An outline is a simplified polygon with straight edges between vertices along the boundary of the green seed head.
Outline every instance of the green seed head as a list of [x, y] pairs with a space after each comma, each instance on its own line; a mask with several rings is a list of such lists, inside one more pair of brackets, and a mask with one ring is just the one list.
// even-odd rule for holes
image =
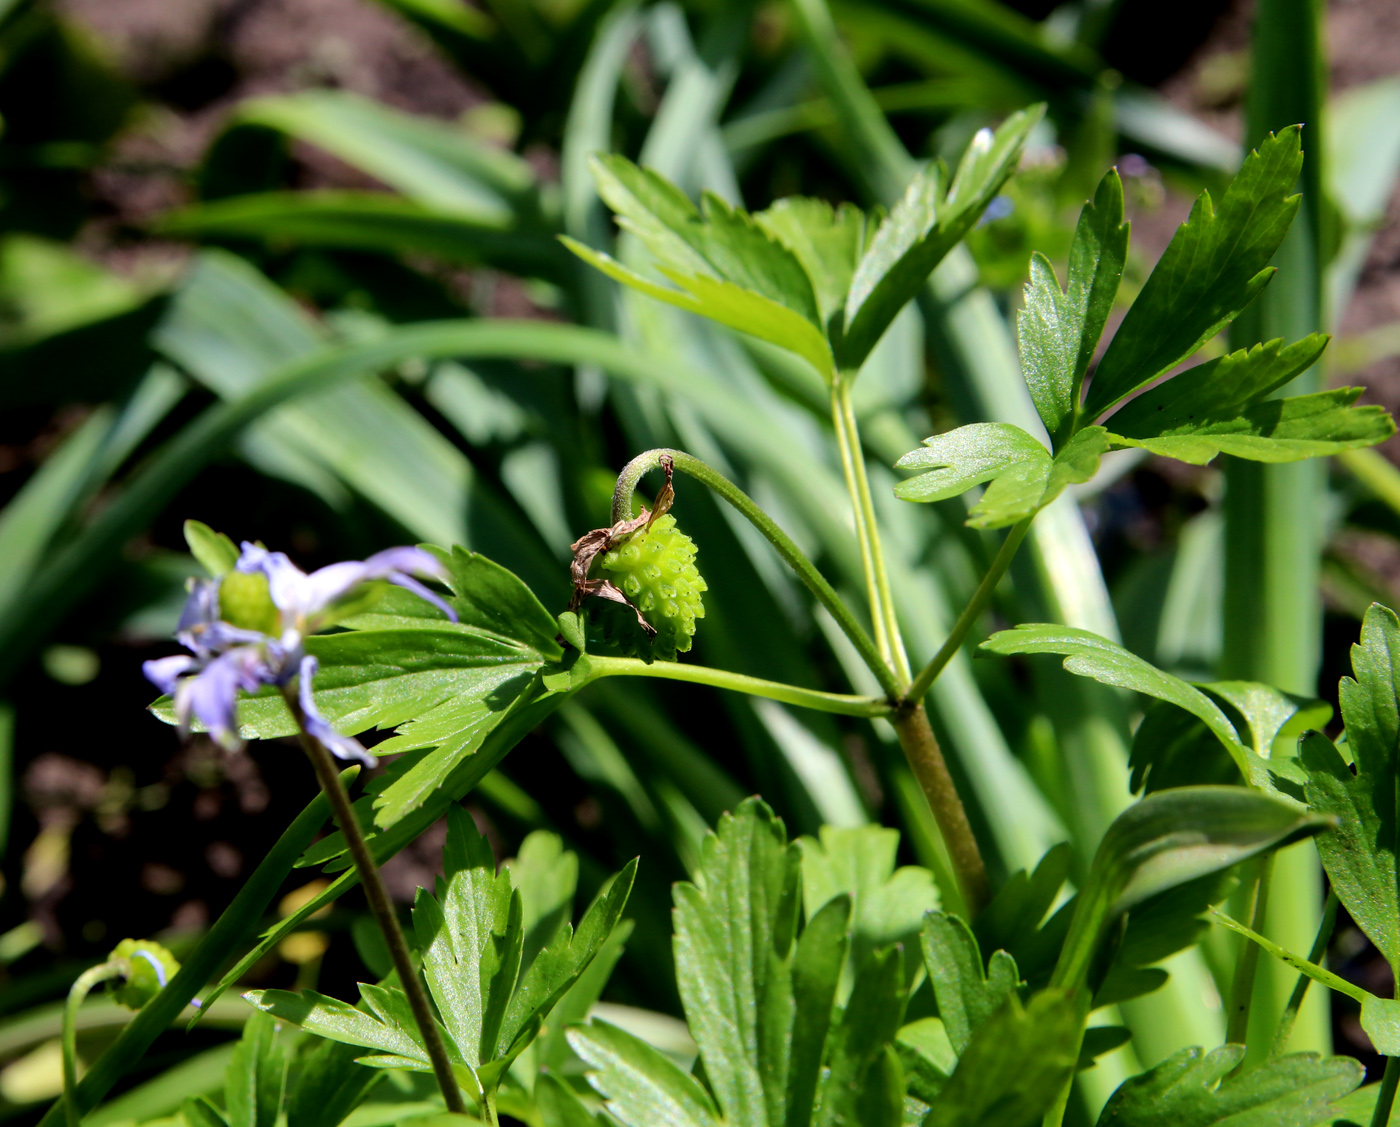
[[280, 615], [270, 596], [267, 578], [260, 573], [247, 574], [233, 570], [226, 573], [220, 581], [219, 592], [220, 616], [222, 620], [240, 628], [252, 630], [275, 636], [280, 634]]
[[595, 563], [595, 575], [613, 581], [658, 633], [646, 642], [639, 627], [630, 633], [642, 642], [630, 647], [622, 636], [626, 618], [633, 617], [620, 607], [605, 617], [604, 639], [636, 650], [638, 656], [674, 661], [677, 653], [690, 651], [697, 619], [705, 616], [702, 595], [708, 587], [695, 566], [696, 548], [692, 539], [677, 529], [674, 516], [665, 515], [615, 545]]

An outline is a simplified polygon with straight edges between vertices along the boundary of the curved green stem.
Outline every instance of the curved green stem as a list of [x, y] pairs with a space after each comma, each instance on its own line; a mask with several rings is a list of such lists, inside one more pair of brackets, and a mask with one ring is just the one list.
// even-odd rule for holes
[[308, 733], [304, 715], [296, 694], [290, 687], [283, 687], [283, 697], [297, 724], [299, 740], [312, 763], [319, 783], [329, 802], [336, 822], [342, 831], [372, 912], [388, 947], [394, 966], [431, 1062], [433, 1071], [449, 1111], [465, 1115], [466, 1108], [441, 1036], [380, 873], [357, 822], [348, 794], [341, 782], [330, 753], [321, 742]]
[[611, 676], [640, 676], [694, 683], [738, 692], [825, 712], [861, 717], [889, 717], [894, 709], [888, 701], [873, 697], [839, 694], [809, 689], [709, 667], [665, 661], [645, 662], [639, 659], [589, 655], [591, 680]]
[[741, 489], [698, 458], [679, 450], [655, 449], [643, 453], [632, 459], [619, 474], [613, 498], [612, 519], [614, 523], [632, 517], [636, 485], [645, 473], [660, 466], [661, 457], [669, 457], [675, 469], [701, 482], [736, 509], [768, 540], [845, 633], [878, 680], [883, 690], [893, 698], [899, 695], [900, 687], [891, 669], [870, 637], [822, 574], [781, 528]]
[[883, 659], [896, 673], [902, 684], [907, 684], [911, 673], [898, 625], [856, 420], [850, 396], [854, 373], [841, 372], [833, 384], [831, 394], [832, 417], [849, 494], [851, 498], [866, 580], [872, 619], [875, 627], [875, 642]]
[[960, 647], [970, 629], [985, 609], [1030, 527], [1033, 517], [1027, 517], [1012, 527], [993, 562], [967, 605], [954, 624], [942, 647], [921, 671], [908, 690], [907, 699], [914, 702], [920, 701]]
[[61, 1038], [65, 1111], [68, 1127], [79, 1127], [81, 1118], [76, 1097], [77, 1079], [76, 1029], [78, 1011], [90, 991], [102, 982], [125, 976], [127, 968], [121, 961], [114, 960], [91, 967], [77, 978], [70, 989], [65, 1006]]

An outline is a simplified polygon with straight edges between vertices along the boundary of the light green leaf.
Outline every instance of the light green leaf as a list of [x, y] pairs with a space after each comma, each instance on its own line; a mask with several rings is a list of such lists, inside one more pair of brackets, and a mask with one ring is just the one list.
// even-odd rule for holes
[[385, 1023], [353, 1006], [310, 990], [294, 993], [281, 990], [256, 990], [243, 994], [246, 1000], [263, 1012], [325, 1038], [346, 1044], [377, 1049], [385, 1053], [428, 1064], [427, 1052], [405, 1028]]
[[942, 1020], [936, 1017], [927, 1017], [913, 1022], [900, 1029], [895, 1044], [908, 1079], [909, 1094], [927, 1104], [931, 1103], [943, 1089], [956, 1066], [958, 1058]]
[[266, 1013], [258, 1013], [249, 1018], [226, 1073], [225, 1084], [225, 1102], [229, 1127], [274, 1127], [280, 1114], [288, 1061], [285, 1050], [276, 1038], [277, 1022]]
[[845, 304], [845, 331], [839, 347], [841, 368], [857, 368], [869, 355], [895, 317], [924, 284], [930, 273], [976, 222], [1016, 167], [1027, 138], [1044, 113], [1043, 105], [1011, 114], [995, 132], [981, 129], [970, 144], [945, 195], [937, 165], [920, 170], [871, 240], [853, 276]]
[[211, 577], [219, 577], [232, 569], [240, 556], [240, 550], [229, 537], [215, 531], [199, 521], [186, 520], [183, 527], [185, 539], [195, 558]]
[[180, 1118], [186, 1127], [228, 1127], [227, 1121], [222, 1113], [207, 1096], [197, 1096], [185, 1100], [180, 1109]]
[[958, 917], [934, 911], [925, 921], [922, 933], [923, 954], [948, 1039], [959, 1055], [966, 1050], [974, 1034], [1002, 1005], [1021, 981], [1015, 960], [1004, 950], [993, 951], [985, 970], [978, 943], [967, 924]]
[[1092, 421], [1137, 389], [1168, 372], [1228, 324], [1266, 286], [1273, 272], [1269, 265], [1299, 206], [1299, 196], [1292, 195], [1302, 166], [1299, 126], [1269, 135], [1249, 157], [1226, 190], [1217, 214], [1209, 193], [1203, 193], [1165, 251], [1098, 364], [1085, 403], [1082, 416]]
[[1386, 1057], [1400, 1056], [1400, 1000], [1383, 998], [1368, 994], [1362, 1001], [1360, 1020], [1362, 1028], [1370, 1039], [1376, 1052]]
[[1308, 1127], [1331, 1120], [1331, 1104], [1358, 1087], [1365, 1074], [1358, 1062], [1341, 1056], [1323, 1060], [1311, 1052], [1271, 1058], [1238, 1075], [1230, 1075], [1245, 1057], [1245, 1047], [1229, 1044], [1206, 1052], [1199, 1048], [1183, 1049], [1147, 1072], [1126, 1081], [1109, 1100], [1098, 1119], [1098, 1127], [1243, 1127], [1247, 1124], [1274, 1127]]
[[1229, 720], [1214, 701], [1192, 685], [1151, 665], [1116, 643], [1085, 630], [1054, 624], [1025, 624], [993, 635], [979, 648], [979, 652], [1002, 655], [1051, 653], [1065, 655], [1064, 668], [1075, 674], [1165, 700], [1193, 714], [1203, 722], [1232, 756], [1245, 780], [1256, 786], [1272, 787], [1265, 764], [1242, 743]]
[[1127, 253], [1130, 227], [1123, 220], [1123, 186], [1116, 170], [1110, 170], [1101, 181], [1093, 201], [1082, 210], [1071, 248], [1065, 291], [1061, 291], [1049, 260], [1039, 253], [1032, 256], [1023, 307], [1016, 318], [1022, 371], [1039, 415], [1058, 448], [1070, 435], [1080, 401], [1082, 383], [1117, 294]]
[[1400, 621], [1393, 611], [1375, 604], [1366, 613], [1359, 642], [1350, 650], [1355, 678], [1342, 678], [1339, 693], [1348, 746], [1355, 763], [1355, 774], [1325, 737], [1315, 734], [1304, 742], [1299, 755], [1309, 776], [1304, 790], [1311, 808], [1336, 819], [1335, 827], [1317, 838], [1318, 853], [1342, 904], [1392, 967], [1400, 966], [1400, 904], [1397, 900], [1396, 843], [1396, 794], [1397, 748], [1400, 744]]
[[521, 894], [525, 938], [522, 949], [522, 968], [528, 968], [536, 956], [571, 919], [578, 875], [578, 855], [564, 849], [562, 839], [550, 831], [538, 830], [529, 834], [521, 844], [516, 857], [507, 863], [514, 886]]
[[1080, 1014], [1075, 1001], [1060, 990], [1045, 990], [1033, 996], [1024, 1006], [1014, 994], [982, 1025], [959, 1060], [953, 1075], [931, 1104], [922, 1127], [989, 1127], [993, 1124], [1029, 1124], [1049, 1108], [1074, 1071], [1078, 1057]]
[[814, 291], [822, 324], [828, 333], [840, 329], [839, 319], [856, 267], [864, 253], [867, 238], [874, 230], [860, 209], [848, 203], [834, 208], [824, 200], [796, 197], [779, 200], [765, 211], [755, 214], [754, 220], [793, 254], [804, 268]]
[[1053, 462], [1050, 454], [1039, 441], [1020, 428], [1007, 423], [977, 423], [924, 439], [924, 448], [904, 455], [895, 465], [903, 469], [926, 469], [930, 471], [896, 484], [895, 496], [912, 501], [935, 501], [954, 497], [983, 482], [998, 481], [999, 494], [990, 513], [986, 494], [976, 507], [968, 524], [985, 528], [990, 520], [1006, 517], [1007, 511], [1016, 513], [1010, 520], [998, 523], [1011, 523], [1033, 510], [1043, 492]]
[[588, 1082], [608, 1101], [608, 1112], [627, 1127], [719, 1127], [720, 1119], [706, 1090], [691, 1076], [681, 1071], [668, 1057], [632, 1035], [596, 1019], [585, 1026], [573, 1028], [567, 1033], [569, 1044], [591, 1069]]
[[541, 1073], [535, 1081], [534, 1097], [544, 1127], [608, 1127], [603, 1115], [595, 1116], [569, 1086], [553, 1074]]

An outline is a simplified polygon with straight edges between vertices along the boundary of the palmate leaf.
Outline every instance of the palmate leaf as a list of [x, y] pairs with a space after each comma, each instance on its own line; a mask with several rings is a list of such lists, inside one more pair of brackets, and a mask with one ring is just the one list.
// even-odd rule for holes
[[867, 240], [875, 230], [863, 211], [849, 203], [834, 208], [824, 200], [796, 197], [779, 200], [766, 210], [753, 216], [756, 222], [790, 251], [802, 265], [813, 287], [822, 324], [829, 333], [833, 327], [839, 332], [845, 299], [857, 267], [865, 252]]
[[969, 146], [945, 195], [942, 172], [937, 165], [922, 169], [874, 235], [853, 276], [844, 309], [844, 330], [837, 349], [841, 368], [857, 368], [867, 358], [896, 316], [921, 288], [931, 272], [975, 224], [1017, 166], [1028, 136], [1044, 114], [1044, 105], [1013, 113], [996, 131], [980, 130]]
[[1357, 1088], [1365, 1074], [1358, 1061], [1342, 1057], [1323, 1059], [1309, 1053], [1272, 1058], [1237, 1076], [1226, 1078], [1242, 1061], [1246, 1052], [1243, 1045], [1224, 1045], [1207, 1052], [1199, 1048], [1184, 1049], [1142, 1075], [1127, 1080], [1107, 1102], [1098, 1120], [1098, 1127], [1268, 1127], [1306, 1127], [1332, 1121], [1333, 1104]]
[[1199, 197], [1187, 221], [1178, 230], [1100, 360], [1084, 404], [1083, 415], [1092, 420], [1135, 391], [1161, 376], [1194, 352], [1232, 320], [1266, 286], [1273, 272], [1269, 265], [1299, 207], [1299, 197], [1292, 194], [1302, 167], [1299, 126], [1267, 137], [1248, 158], [1226, 190], [1217, 211], [1208, 192]]
[[1109, 315], [1120, 284], [1128, 247], [1129, 227], [1123, 218], [1122, 182], [1114, 169], [1102, 179], [1094, 200], [1083, 208], [1071, 248], [1065, 289], [1062, 293], [1049, 260], [1038, 253], [1032, 256], [1023, 307], [1017, 318], [1019, 349], [1023, 373], [1038, 413], [1058, 449], [1074, 428], [1083, 380]]
[[1054, 457], [1039, 441], [1020, 428], [1008, 423], [977, 423], [925, 439], [923, 448], [904, 455], [896, 464], [897, 468], [930, 470], [895, 485], [895, 496], [912, 501], [936, 501], [956, 496], [983, 482], [991, 482], [972, 510], [967, 525], [978, 528], [1000, 528], [1028, 518], [1055, 499], [1068, 485], [1090, 480], [1097, 471], [1100, 457], [1109, 450], [1106, 432], [1098, 426], [1080, 430]]
[[1352, 647], [1353, 678], [1342, 679], [1339, 693], [1348, 746], [1355, 763], [1355, 775], [1328, 740], [1316, 734], [1302, 745], [1301, 758], [1309, 776], [1304, 790], [1310, 807], [1337, 820], [1335, 828], [1317, 838], [1318, 853], [1341, 902], [1392, 967], [1400, 967], [1400, 904], [1397, 900], [1396, 779], [1400, 731], [1400, 620], [1390, 609], [1374, 604], [1366, 613], [1359, 643]]

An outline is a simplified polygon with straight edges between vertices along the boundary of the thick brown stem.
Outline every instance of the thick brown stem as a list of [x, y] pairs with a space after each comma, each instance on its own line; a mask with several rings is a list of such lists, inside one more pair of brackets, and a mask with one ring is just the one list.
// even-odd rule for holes
[[449, 1112], [465, 1114], [466, 1108], [442, 1039], [378, 868], [356, 821], [349, 797], [341, 783], [330, 754], [324, 746], [305, 731], [304, 717], [295, 694], [289, 690], [283, 694], [297, 722], [300, 741], [312, 763], [319, 783], [328, 798], [336, 823], [343, 833], [373, 915], [383, 935], [399, 979], [426, 1047], [433, 1070]]
[[964, 807], [924, 708], [921, 704], [898, 714], [894, 719], [894, 726], [910, 767], [921, 786], [942, 834], [970, 916], [975, 917], [986, 905], [991, 895], [984, 863]]

